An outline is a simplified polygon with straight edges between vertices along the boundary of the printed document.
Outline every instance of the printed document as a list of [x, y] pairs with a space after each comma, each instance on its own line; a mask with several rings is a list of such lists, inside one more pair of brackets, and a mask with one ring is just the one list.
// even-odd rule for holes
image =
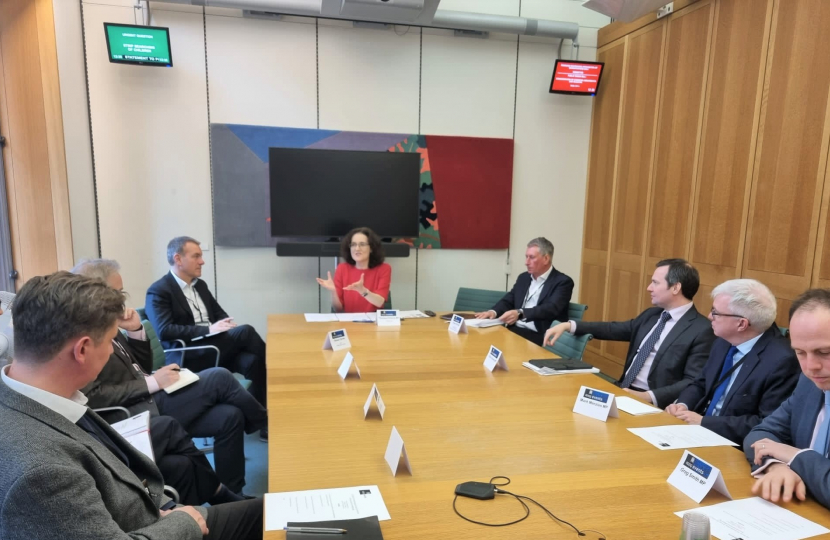
[[391, 519], [377, 485], [352, 487], [265, 494], [265, 531], [282, 530], [288, 522], [310, 522], [361, 518], [377, 516], [380, 521]]
[[737, 446], [737, 444], [699, 425], [670, 425], [645, 428], [629, 428], [628, 430], [661, 450], [682, 449], [701, 447], [722, 446]]

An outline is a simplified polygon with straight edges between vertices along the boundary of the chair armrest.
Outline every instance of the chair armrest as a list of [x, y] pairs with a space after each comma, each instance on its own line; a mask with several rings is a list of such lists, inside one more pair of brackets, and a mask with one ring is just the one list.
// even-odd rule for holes
[[183, 346], [170, 349], [163, 350], [164, 353], [173, 352], [182, 352], [179, 366], [183, 368], [184, 366], [185, 355], [187, 351], [211, 349], [215, 352], [216, 358], [214, 367], [219, 367], [220, 355], [219, 348], [213, 345], [193, 346], [186, 347], [184, 341], [180, 340], [175, 340], [176, 342], [181, 344]]
[[164, 485], [163, 492], [171, 499], [178, 504], [180, 503], [180, 495], [176, 489], [169, 485]]
[[130, 412], [127, 408], [119, 406], [112, 406], [110, 407], [106, 407], [93, 409], [97, 414], [111, 412], [121, 412], [125, 415], [125, 419], [129, 418], [132, 416]]

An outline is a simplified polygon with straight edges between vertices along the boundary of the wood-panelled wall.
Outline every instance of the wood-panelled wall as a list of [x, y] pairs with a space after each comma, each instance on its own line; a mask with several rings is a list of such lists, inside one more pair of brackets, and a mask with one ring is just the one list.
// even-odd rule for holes
[[19, 274], [18, 287], [29, 277], [53, 272], [60, 268], [67, 269], [73, 265], [73, 255], [64, 141], [52, 0], [0, 0], [0, 133], [8, 140], [3, 152], [9, 208], [14, 265]]
[[[594, 108], [589, 165], [580, 300], [588, 305], [587, 320], [626, 320], [651, 305], [645, 290], [657, 260], [679, 256], [690, 260], [701, 273], [701, 289], [694, 301], [699, 311], [709, 312], [713, 287], [730, 278], [751, 277], [766, 283], [778, 297], [778, 323], [786, 327], [788, 307], [795, 296], [812, 286], [830, 287], [830, 173], [827, 166], [830, 143], [830, 56], [819, 52], [830, 50], [830, 4], [824, 0], [698, 0], [657, 21], [647, 18], [628, 26], [616, 23], [600, 31], [598, 57], [607, 66]], [[620, 374], [628, 345], [592, 341], [585, 358], [613, 376]]]

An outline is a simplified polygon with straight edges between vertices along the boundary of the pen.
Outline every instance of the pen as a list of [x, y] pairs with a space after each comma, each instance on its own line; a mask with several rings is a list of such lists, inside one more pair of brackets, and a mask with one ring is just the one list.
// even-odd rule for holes
[[287, 532], [304, 533], [333, 534], [344, 534], [347, 532], [346, 529], [333, 528], [323, 528], [301, 527], [286, 527], [283, 529]]
[[180, 372], [181, 370], [180, 368], [176, 367], [170, 369], [173, 371], [175, 371]]

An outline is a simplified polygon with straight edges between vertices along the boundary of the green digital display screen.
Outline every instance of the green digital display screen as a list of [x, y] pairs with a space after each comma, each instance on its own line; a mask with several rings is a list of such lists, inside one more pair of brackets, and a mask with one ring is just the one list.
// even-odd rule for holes
[[108, 53], [110, 62], [117, 63], [156, 66], [173, 67], [168, 28], [147, 26], [108, 23], [104, 24]]

